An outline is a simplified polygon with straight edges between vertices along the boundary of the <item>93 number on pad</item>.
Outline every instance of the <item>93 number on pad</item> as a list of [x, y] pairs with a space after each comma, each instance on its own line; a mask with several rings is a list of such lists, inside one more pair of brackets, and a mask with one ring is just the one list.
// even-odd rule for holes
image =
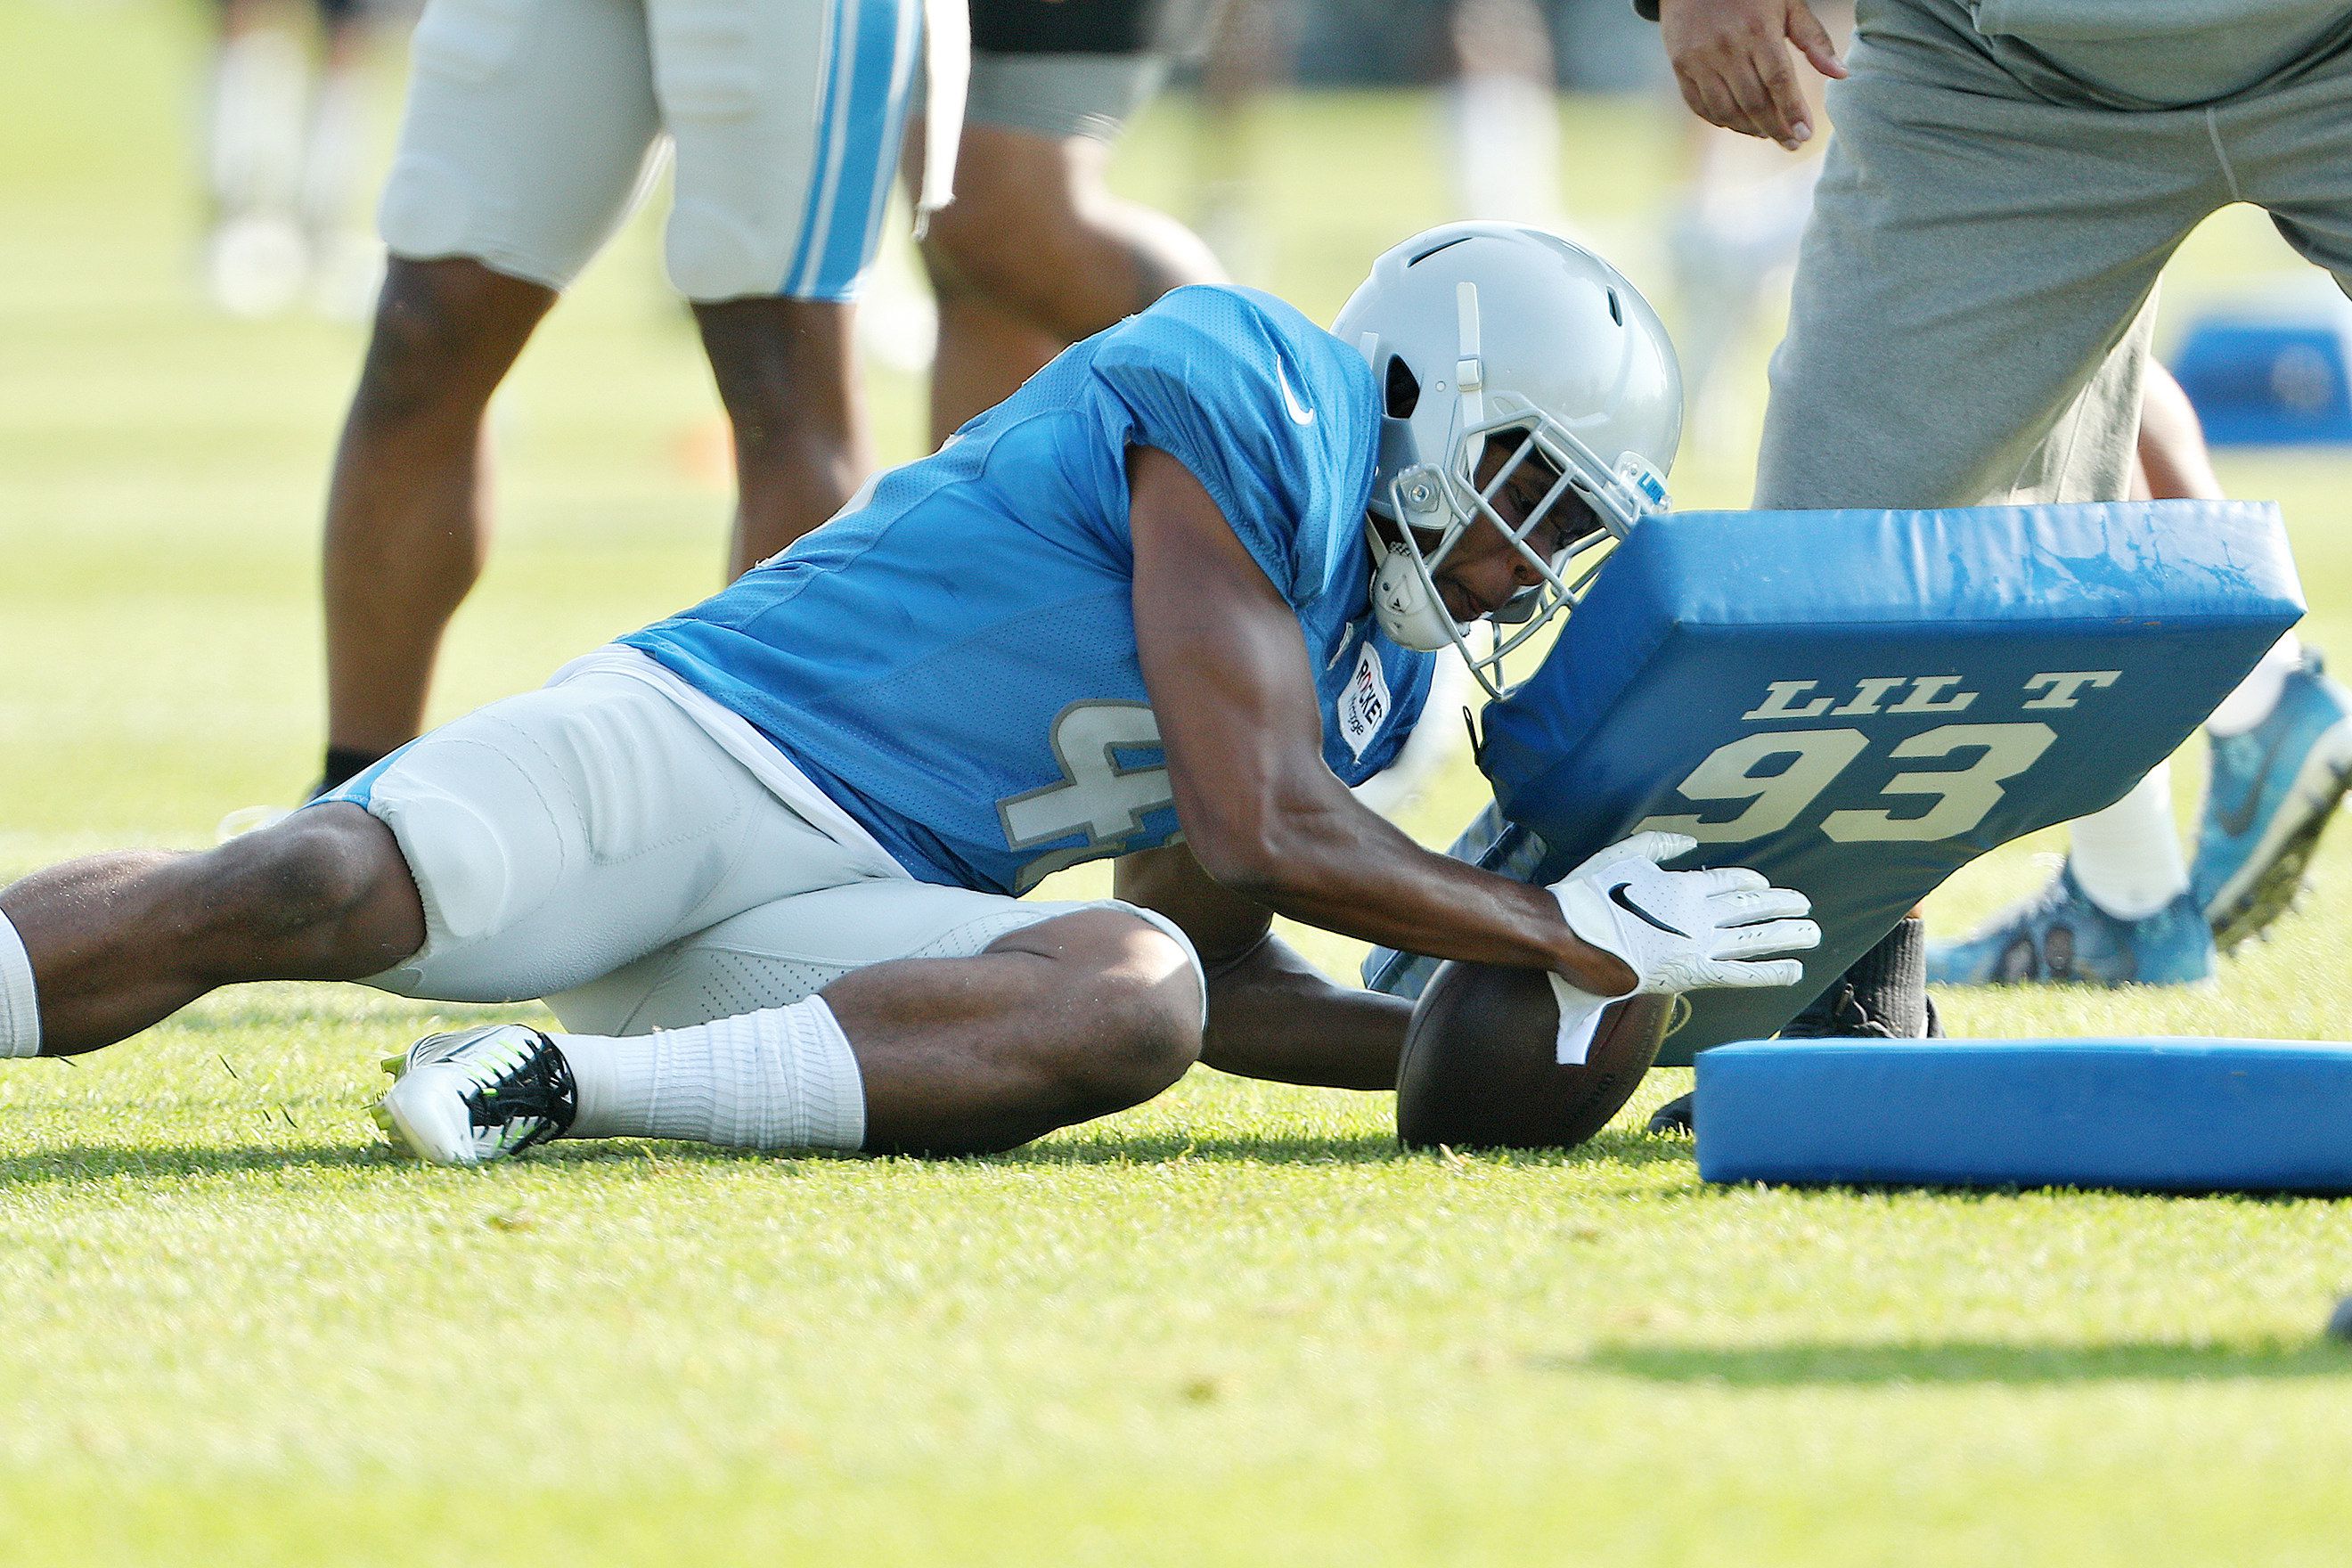
[[[1838, 843], [1938, 840], [1967, 833], [2000, 804], [2007, 782], [2028, 771], [2057, 738], [2054, 729], [2038, 719], [2002, 722], [1948, 722], [1910, 736], [1887, 749], [1878, 765], [1896, 768], [1877, 788], [1881, 795], [1926, 798], [1927, 809], [1903, 814], [1885, 808], [1832, 810], [1819, 824], [1823, 835]], [[1637, 823], [1632, 831], [1663, 830], [1686, 834], [1704, 843], [1746, 842], [1785, 830], [1872, 751], [1868, 736], [1851, 725], [1753, 732], [1719, 746], [1676, 786], [1681, 796], [1701, 805], [1745, 803], [1736, 815], [1714, 821], [1702, 813], [1654, 815]], [[1850, 695], [1817, 695], [1811, 681], [1772, 681], [1763, 700], [1742, 716], [1747, 722], [1959, 712], [1973, 705], [1979, 694], [1958, 689], [1958, 677], [1874, 678], [1856, 683]], [[2066, 671], [2039, 673], [2024, 682], [2024, 710], [2061, 710], [2078, 707], [2085, 693], [2113, 686], [2116, 671]], [[1909, 769], [1899, 764], [1970, 756], [1960, 768]]]

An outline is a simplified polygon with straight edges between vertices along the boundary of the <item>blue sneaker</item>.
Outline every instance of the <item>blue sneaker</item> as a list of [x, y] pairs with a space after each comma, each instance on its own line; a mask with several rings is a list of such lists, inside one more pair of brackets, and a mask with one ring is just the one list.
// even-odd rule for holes
[[1975, 985], [2033, 983], [2101, 984], [2186, 984], [2209, 980], [2214, 973], [2215, 945], [2198, 902], [2187, 891], [2154, 915], [2137, 921], [2121, 920], [2098, 908], [2081, 889], [2068, 863], [2050, 886], [1960, 942], [1931, 944], [1927, 959], [1929, 985]]
[[2263, 722], [2242, 735], [2210, 738], [2210, 773], [2191, 876], [2192, 891], [2224, 951], [2261, 932], [2294, 903], [2323, 829], [2352, 783], [2352, 692], [2326, 676], [2317, 655], [2306, 655], [2301, 666], [2287, 676], [2276, 706]]

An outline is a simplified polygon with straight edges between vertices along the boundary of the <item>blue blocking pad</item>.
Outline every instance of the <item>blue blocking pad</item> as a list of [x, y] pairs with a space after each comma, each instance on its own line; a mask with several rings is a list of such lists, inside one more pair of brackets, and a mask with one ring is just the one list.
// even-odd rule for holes
[[2352, 1046], [2330, 1043], [2179, 1038], [2143, 1039], [1751, 1042], [1726, 1046], [1699, 1057], [1695, 1116], [1698, 1165], [1705, 1180], [1727, 1183], [2113, 1187], [2137, 1190], [2352, 1193]]
[[2352, 444], [2352, 305], [2330, 289], [2323, 302], [2308, 307], [2249, 305], [2210, 313], [2193, 321], [2174, 360], [2173, 372], [2198, 411], [2210, 442], [2215, 445]]
[[[1748, 865], [1811, 896], [1824, 935], [1800, 986], [1779, 991], [1699, 991], [1660, 1060], [1685, 1063], [1696, 1049], [1771, 1035], [1956, 868], [2000, 843], [2108, 805], [2181, 742], [2303, 612], [2298, 584], [2276, 509], [2264, 503], [2169, 502], [1907, 511], [1688, 512], [1646, 521], [1620, 546], [1534, 676], [1486, 714], [1480, 763], [1493, 784], [1500, 816], [1466, 836], [1459, 852], [1533, 881], [1555, 880], [1593, 852], [1644, 828], [1672, 828], [1702, 840], [1689, 865]], [[1366, 968], [1373, 984], [1410, 995], [1424, 964], [1379, 953]]]

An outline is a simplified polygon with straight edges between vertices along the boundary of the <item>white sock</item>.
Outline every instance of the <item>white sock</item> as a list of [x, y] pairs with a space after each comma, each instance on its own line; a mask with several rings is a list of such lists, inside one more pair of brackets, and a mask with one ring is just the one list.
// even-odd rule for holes
[[34, 973], [21, 936], [5, 914], [0, 914], [0, 1058], [31, 1058], [39, 1054], [41, 1036]]
[[2158, 766], [2115, 805], [2073, 823], [2070, 860], [2077, 881], [2094, 903], [2119, 920], [2137, 920], [2155, 914], [2189, 889], [2189, 877], [2173, 820], [2168, 762]]
[[552, 1036], [572, 1068], [579, 1097], [571, 1136], [680, 1139], [740, 1148], [859, 1148], [865, 1136], [863, 1080], [850, 1044], [824, 1000], [813, 995], [797, 1004], [643, 1037]]
[[2297, 637], [2292, 630], [2281, 637], [2238, 687], [2224, 700], [2206, 722], [2212, 734], [2226, 737], [2242, 734], [2259, 725], [2272, 714], [2280, 698], [2286, 677], [2300, 664], [2304, 654]]

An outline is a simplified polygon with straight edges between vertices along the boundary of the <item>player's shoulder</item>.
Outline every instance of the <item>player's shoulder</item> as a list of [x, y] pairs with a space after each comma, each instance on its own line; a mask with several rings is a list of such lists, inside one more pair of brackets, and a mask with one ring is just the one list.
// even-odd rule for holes
[[1289, 302], [1263, 290], [1234, 285], [1201, 283], [1173, 289], [1122, 325], [1116, 357], [1164, 355], [1185, 370], [1203, 393], [1245, 382], [1292, 394], [1287, 402], [1318, 406], [1328, 402], [1373, 407], [1371, 372], [1360, 354]]
[[1284, 338], [1324, 338], [1336, 344], [1339, 341], [1287, 301], [1267, 291], [1235, 283], [1185, 284], [1168, 291], [1138, 314], [1140, 319], [1157, 319], [1187, 325], [1213, 335], [1268, 333]]

